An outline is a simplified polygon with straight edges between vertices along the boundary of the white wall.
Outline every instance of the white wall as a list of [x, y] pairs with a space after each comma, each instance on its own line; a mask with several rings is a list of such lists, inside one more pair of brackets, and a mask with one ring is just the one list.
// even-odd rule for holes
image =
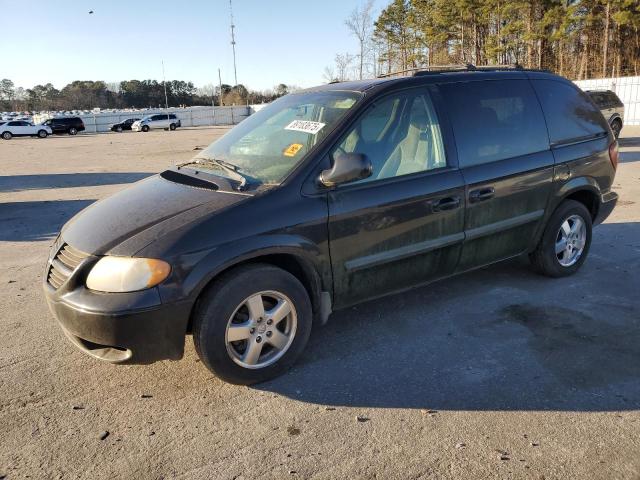
[[[228, 106], [218, 107], [202, 106], [200, 107], [178, 108], [171, 108], [167, 111], [174, 114], [180, 119], [182, 127], [221, 125], [232, 125], [240, 122], [252, 113], [251, 107], [243, 106]], [[141, 118], [147, 115], [166, 113], [165, 109], [147, 109], [149, 110], [131, 111], [103, 112], [85, 115], [77, 115], [84, 121], [86, 132], [91, 133], [109, 131], [112, 124], [121, 122], [129, 118]], [[33, 123], [40, 123], [53, 115], [35, 115]]]
[[624, 123], [627, 125], [640, 125], [640, 76], [622, 77], [574, 81], [582, 90], [610, 90], [615, 92], [624, 104], [625, 108], [625, 116]]

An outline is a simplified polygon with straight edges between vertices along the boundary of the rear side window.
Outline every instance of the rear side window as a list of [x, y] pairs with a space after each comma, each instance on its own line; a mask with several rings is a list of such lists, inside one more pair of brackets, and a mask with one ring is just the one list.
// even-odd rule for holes
[[550, 146], [542, 111], [532, 88], [527, 80], [490, 81], [483, 81], [448, 84], [441, 86], [454, 131], [460, 166], [465, 167], [487, 163], [547, 150]]
[[606, 93], [605, 91], [605, 97], [607, 98], [610, 109], [611, 108], [619, 107], [624, 106], [619, 98], [615, 93], [611, 91], [607, 91]]
[[553, 80], [532, 80], [543, 108], [547, 124], [550, 139], [552, 143], [563, 143], [580, 140], [598, 134], [606, 132], [608, 128], [606, 121], [600, 112], [589, 100], [588, 96], [583, 92], [570, 84]]

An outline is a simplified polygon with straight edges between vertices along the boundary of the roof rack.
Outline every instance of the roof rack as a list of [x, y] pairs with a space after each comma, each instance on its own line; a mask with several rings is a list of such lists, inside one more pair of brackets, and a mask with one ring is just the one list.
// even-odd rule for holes
[[523, 68], [520, 64], [502, 65], [489, 65], [477, 66], [470, 63], [465, 64], [443, 65], [434, 65], [426, 67], [418, 67], [389, 73], [380, 75], [376, 78], [385, 78], [397, 76], [405, 76], [409, 75], [414, 76], [421, 76], [452, 72], [477, 71], [490, 71], [513, 70], [523, 70]]

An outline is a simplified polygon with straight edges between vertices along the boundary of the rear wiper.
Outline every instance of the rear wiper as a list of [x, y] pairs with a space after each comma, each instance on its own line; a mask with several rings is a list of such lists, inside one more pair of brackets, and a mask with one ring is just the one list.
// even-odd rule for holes
[[188, 165], [209, 163], [217, 166], [229, 174], [232, 179], [237, 181], [239, 184], [237, 190], [243, 190], [247, 184], [247, 178], [239, 172], [239, 167], [223, 160], [207, 158], [200, 158], [198, 159], [189, 161], [177, 165], [178, 168]]

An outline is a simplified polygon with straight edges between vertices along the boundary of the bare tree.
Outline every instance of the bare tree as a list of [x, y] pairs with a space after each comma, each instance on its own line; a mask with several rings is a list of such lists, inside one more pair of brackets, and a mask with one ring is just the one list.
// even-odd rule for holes
[[355, 8], [351, 13], [349, 17], [345, 20], [345, 24], [353, 35], [356, 37], [359, 43], [359, 79], [363, 78], [364, 65], [369, 43], [373, 29], [373, 22], [372, 13], [374, 4], [374, 0], [366, 0], [365, 3]]
[[333, 66], [326, 66], [324, 69], [323, 74], [323, 78], [329, 83], [336, 81], [337, 79], [335, 72], [335, 70]]
[[336, 54], [335, 59], [335, 63], [337, 72], [336, 76], [338, 81], [344, 81], [349, 79], [349, 72], [352, 68], [355, 56], [349, 53], [345, 53], [343, 54]]

